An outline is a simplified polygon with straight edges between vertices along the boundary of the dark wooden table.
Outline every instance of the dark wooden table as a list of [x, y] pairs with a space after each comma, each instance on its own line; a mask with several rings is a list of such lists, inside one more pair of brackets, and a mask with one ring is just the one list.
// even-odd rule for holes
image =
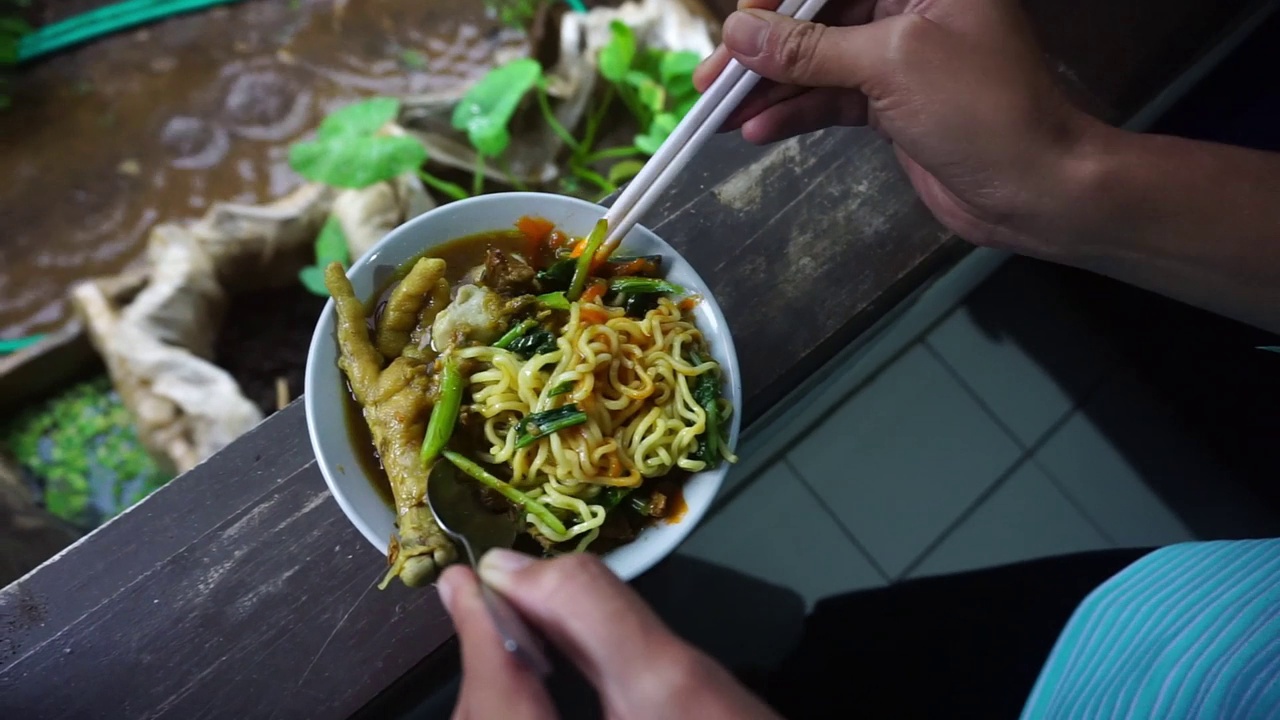
[[[211, 459], [0, 593], [0, 718], [123, 717], [269, 717], [346, 718], [383, 702], [408, 673], [447, 669], [453, 629], [432, 590], [373, 589], [382, 569], [378, 554], [350, 525], [326, 490], [308, 444], [302, 406], [296, 402]], [[756, 420], [919, 285], [963, 256], [967, 249], [938, 226], [916, 200], [885, 146], [866, 131], [834, 130], [757, 150], [732, 137], [719, 138], [649, 217], [651, 227], [687, 256], [712, 286], [732, 325], [743, 368], [746, 423]], [[1029, 4], [1051, 61], [1080, 101], [1110, 121], [1126, 121], [1264, 4], [1259, 0], [1083, 0], [1037, 0]]]

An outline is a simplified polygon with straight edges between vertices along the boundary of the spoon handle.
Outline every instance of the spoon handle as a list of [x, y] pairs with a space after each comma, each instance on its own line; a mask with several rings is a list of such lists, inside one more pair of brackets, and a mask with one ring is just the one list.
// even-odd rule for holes
[[507, 650], [515, 655], [541, 680], [550, 674], [552, 668], [539, 640], [535, 636], [527, 624], [519, 615], [506, 599], [496, 592], [485, 583], [481, 581], [480, 586], [483, 599]]

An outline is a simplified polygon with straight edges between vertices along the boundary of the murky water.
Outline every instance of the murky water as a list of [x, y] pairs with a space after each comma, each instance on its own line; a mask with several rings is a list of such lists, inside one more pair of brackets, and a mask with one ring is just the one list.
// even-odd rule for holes
[[486, 20], [480, 0], [379, 0], [292, 2], [281, 0], [253, 0], [110, 38], [26, 69], [18, 78], [12, 109], [0, 113], [0, 307], [0, 338], [52, 330], [71, 312], [65, 291], [75, 280], [116, 272], [141, 258], [148, 229], [157, 221], [199, 217], [214, 200], [262, 202], [285, 193], [301, 182], [284, 161], [289, 143], [310, 131], [327, 112], [356, 98], [377, 94], [405, 95], [446, 89], [474, 79], [488, 68], [495, 54], [523, 51], [523, 36]]

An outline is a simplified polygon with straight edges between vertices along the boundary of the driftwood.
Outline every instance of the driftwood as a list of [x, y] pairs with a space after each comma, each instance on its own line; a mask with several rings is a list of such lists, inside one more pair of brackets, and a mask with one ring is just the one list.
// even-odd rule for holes
[[148, 242], [148, 268], [143, 274], [93, 280], [75, 287], [70, 294], [94, 347], [103, 358], [115, 386], [134, 419], [144, 445], [162, 467], [180, 473], [190, 469], [262, 421], [261, 411], [245, 397], [233, 377], [210, 360], [229, 294], [296, 283], [298, 271], [314, 259], [314, 240], [331, 212], [344, 228], [354, 258], [365, 252], [389, 230], [434, 205], [416, 177], [407, 175], [364, 189], [339, 192], [320, 184], [307, 184], [282, 199], [259, 206], [218, 202], [194, 224], [161, 223], [152, 229]]

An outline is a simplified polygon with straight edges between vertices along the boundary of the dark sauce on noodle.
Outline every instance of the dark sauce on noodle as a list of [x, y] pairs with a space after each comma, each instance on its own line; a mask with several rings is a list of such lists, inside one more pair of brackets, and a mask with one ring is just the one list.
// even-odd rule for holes
[[[478, 266], [482, 266], [489, 247], [530, 256], [528, 240], [519, 230], [494, 231], [463, 237], [429, 249], [405, 262], [365, 306], [370, 331], [391, 293], [418, 259], [425, 257], [442, 259], [447, 263], [446, 277], [453, 290]], [[690, 473], [674, 470], [663, 477], [648, 479], [634, 492], [649, 493], [660, 485], [667, 496], [668, 510], [661, 518], [644, 518], [621, 509], [611, 512], [610, 517], [619, 516], [614, 522], [628, 522], [631, 531], [616, 537], [607, 537], [605, 532], [587, 548], [592, 552], [603, 553], [630, 542], [644, 527], [661, 522], [678, 523], [688, 510], [681, 490]], [[395, 504], [390, 485], [361, 410], [348, 386], [345, 419], [348, 437], [354, 447], [361, 469], [385, 504], [394, 511]], [[460, 427], [450, 442], [451, 448], [474, 459], [476, 455], [475, 441]], [[543, 554], [543, 549], [528, 533], [520, 533], [514, 548], [533, 554]], [[507, 476], [506, 468], [489, 468], [501, 477]], [[576, 539], [556, 549], [568, 551], [576, 543]], [[547, 258], [535, 258], [534, 263], [544, 264]]]

